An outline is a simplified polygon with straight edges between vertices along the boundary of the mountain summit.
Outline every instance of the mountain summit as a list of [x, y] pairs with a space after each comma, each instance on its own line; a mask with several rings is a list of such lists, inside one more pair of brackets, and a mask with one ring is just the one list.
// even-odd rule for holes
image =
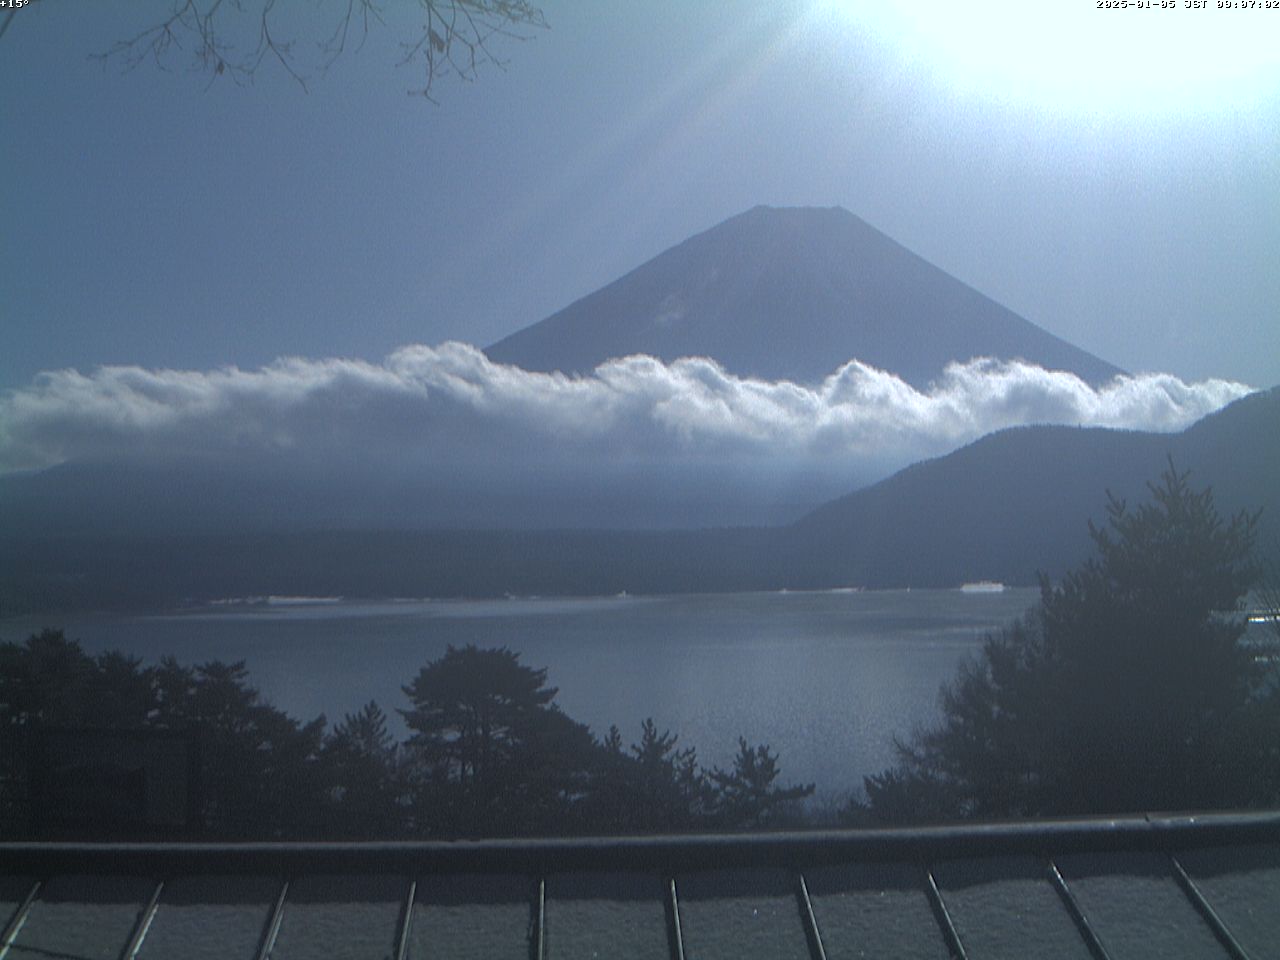
[[818, 382], [851, 358], [890, 371], [920, 388], [941, 374], [948, 363], [983, 356], [1007, 360], [1023, 359], [1049, 369], [1068, 370], [1096, 386], [1122, 371], [1045, 331], [917, 256], [844, 208], [773, 208], [760, 206], [732, 218], [668, 250], [619, 279], [549, 317], [488, 347], [490, 359], [531, 370], [587, 373], [607, 359], [645, 353], [667, 361], [686, 356], [710, 356], [734, 374], [808, 382]]

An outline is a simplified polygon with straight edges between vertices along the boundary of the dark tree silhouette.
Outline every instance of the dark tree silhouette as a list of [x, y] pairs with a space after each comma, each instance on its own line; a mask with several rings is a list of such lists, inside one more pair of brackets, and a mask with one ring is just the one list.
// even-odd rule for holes
[[90, 657], [60, 630], [46, 629], [19, 644], [0, 644], [0, 835], [21, 833], [30, 819], [28, 779], [34, 732], [40, 727], [73, 728], [94, 725], [135, 728], [143, 726], [153, 716], [156, 705], [150, 672], [142, 670], [138, 661], [113, 653]]
[[413, 708], [401, 711], [412, 734], [408, 742], [417, 777], [420, 826], [425, 832], [454, 831], [463, 833], [528, 832], [569, 814], [569, 807], [587, 790], [599, 748], [586, 727], [568, 718], [552, 705], [557, 689], [546, 686], [546, 670], [521, 666], [518, 655], [508, 649], [480, 649], [470, 645], [461, 649], [450, 646], [443, 657], [426, 665], [404, 690]]
[[1259, 614], [1272, 636], [1273, 643], [1280, 644], [1280, 545], [1272, 544], [1271, 557], [1263, 566], [1263, 572], [1256, 589]]
[[981, 657], [963, 667], [941, 694], [942, 722], [900, 746], [900, 767], [865, 781], [873, 812], [888, 819], [1116, 812], [1139, 810], [1225, 807], [1274, 802], [1280, 783], [1275, 777], [1274, 738], [1262, 734], [1275, 726], [1276, 697], [1252, 651], [1242, 641], [1246, 625], [1239, 612], [1258, 571], [1253, 552], [1257, 517], [1243, 512], [1226, 521], [1217, 514], [1210, 489], [1198, 491], [1172, 466], [1150, 487], [1151, 501], [1135, 509], [1112, 497], [1106, 527], [1090, 527], [1097, 554], [1055, 587], [1042, 580], [1040, 605], [1021, 622], [986, 641]]
[[599, 830], [599, 826], [589, 817], [591, 795], [598, 788], [601, 748], [586, 726], [570, 718], [554, 704], [535, 715], [516, 746], [503, 791], [498, 817], [488, 828], [488, 833], [556, 834]]
[[639, 807], [633, 812], [642, 818], [635, 826], [645, 829], [689, 829], [703, 821], [713, 805], [709, 782], [698, 766], [694, 747], [678, 748], [678, 736], [667, 731], [660, 733], [651, 717], [642, 722], [641, 742], [631, 745], [637, 777], [633, 790], [633, 802]]
[[622, 737], [616, 726], [611, 728], [602, 745], [594, 789], [588, 800], [588, 816], [602, 831], [625, 833], [685, 831], [707, 826], [714, 798], [706, 773], [698, 765], [694, 748], [678, 748], [678, 736], [668, 731], [660, 732], [652, 718], [642, 721], [640, 742], [624, 750]]
[[[277, 64], [305, 89], [311, 77], [323, 72], [352, 47], [360, 47], [371, 31], [412, 9], [419, 20], [401, 44], [400, 64], [414, 68], [418, 85], [412, 92], [431, 99], [435, 80], [451, 75], [472, 81], [484, 65], [504, 65], [495, 48], [495, 41], [525, 39], [548, 25], [541, 10], [526, 0], [423, 0], [390, 6], [380, 0], [340, 0], [327, 7], [323, 2], [299, 13], [297, 4], [281, 4], [273, 0], [172, 0], [167, 14], [99, 55], [100, 59], [122, 63], [127, 70], [149, 62], [165, 70], [182, 59], [186, 68], [207, 75], [211, 82], [225, 76], [239, 83], [250, 83], [265, 63]], [[0, 30], [7, 28], [13, 16], [12, 10]]]
[[780, 787], [774, 785], [780, 773], [777, 756], [765, 745], [751, 746], [740, 736], [738, 752], [731, 771], [713, 769], [709, 776], [715, 792], [713, 818], [723, 826], [739, 829], [782, 824], [788, 813], [794, 813], [798, 802], [812, 795], [815, 789], [815, 784]]
[[[323, 716], [304, 726], [263, 701], [249, 683], [244, 664], [209, 663], [187, 668], [168, 658], [157, 667], [142, 667], [139, 661], [111, 651], [92, 658], [59, 630], [45, 630], [21, 644], [0, 644], [0, 807], [15, 805], [24, 794], [31, 732], [39, 728], [83, 728], [87, 730], [164, 729], [197, 734], [201, 745], [204, 823], [210, 834], [227, 837], [298, 837], [318, 833], [320, 788], [318, 755], [325, 724]], [[10, 811], [10, 822], [22, 815]]]
[[212, 833], [226, 837], [312, 837], [320, 831], [322, 784], [319, 756], [326, 723], [323, 715], [303, 725], [260, 698], [257, 690], [250, 685], [244, 663], [211, 662], [188, 668], [167, 657], [154, 672], [159, 704], [155, 725], [177, 730], [194, 730], [200, 735], [204, 791], [204, 825]]
[[449, 645], [444, 656], [427, 664], [404, 690], [413, 707], [400, 711], [413, 734], [409, 742], [437, 775], [466, 784], [482, 784], [492, 779], [496, 770], [511, 762], [521, 741], [531, 732], [536, 718], [556, 696], [556, 688], [545, 687], [546, 670], [521, 666], [518, 654], [506, 649], [480, 649], [470, 645], [460, 649]]
[[149, 671], [142, 670], [139, 661], [115, 652], [95, 657], [86, 656], [78, 643], [68, 640], [62, 630], [46, 629], [29, 637], [24, 644], [0, 644], [0, 730], [6, 731], [38, 724], [48, 726], [70, 727], [94, 724], [117, 727], [142, 726], [157, 708]]
[[370, 701], [359, 712], [345, 716], [326, 737], [320, 759], [327, 791], [326, 836], [390, 837], [402, 833], [406, 812], [406, 781], [401, 749], [387, 727], [387, 717], [375, 701]]
[[[45, 630], [21, 644], [0, 643], [0, 837], [23, 836], [33, 828], [31, 744], [50, 728], [71, 736], [123, 730], [177, 732], [196, 749], [200, 767], [200, 836], [222, 839], [368, 838], [638, 832], [783, 825], [787, 815], [814, 787], [777, 787], [778, 759], [765, 746], [751, 747], [743, 739], [732, 771], [703, 771], [692, 748], [678, 748], [678, 737], [644, 720], [639, 741], [624, 751], [621, 734], [612, 727], [603, 744], [554, 705], [555, 689], [546, 685], [546, 670], [525, 667], [510, 649], [449, 648], [404, 688], [412, 707], [401, 711], [411, 732], [407, 743], [397, 743], [382, 709], [372, 701], [327, 731], [324, 716], [302, 724], [260, 698], [242, 662], [182, 665], [169, 657], [153, 668], [115, 652], [92, 657], [58, 630]], [[116, 840], [148, 828], [130, 819], [132, 809], [103, 810], [100, 826]]]

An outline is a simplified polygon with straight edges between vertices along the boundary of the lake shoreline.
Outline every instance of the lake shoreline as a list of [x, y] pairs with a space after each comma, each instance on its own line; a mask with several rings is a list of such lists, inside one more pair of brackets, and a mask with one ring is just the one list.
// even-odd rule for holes
[[1038, 599], [1038, 590], [1015, 588], [999, 593], [966, 594], [958, 590], [836, 590], [813, 591], [441, 600], [352, 601], [202, 606], [148, 614], [9, 619], [0, 623], [0, 641], [20, 642], [44, 626], [62, 628], [91, 655], [117, 648], [150, 664], [170, 655], [182, 663], [246, 661], [250, 682], [267, 701], [304, 721], [323, 713], [331, 723], [375, 699], [401, 731], [402, 688], [425, 664], [452, 646], [511, 647], [528, 667], [545, 668], [562, 710], [601, 737], [616, 723], [627, 745], [638, 739], [640, 721], [649, 716], [696, 750], [704, 766], [731, 764], [738, 736], [769, 745], [780, 756], [783, 779], [817, 783], [820, 794], [847, 792], [893, 759], [893, 739], [934, 718], [939, 686], [951, 678], [958, 662], [977, 651], [986, 635], [1019, 616]]

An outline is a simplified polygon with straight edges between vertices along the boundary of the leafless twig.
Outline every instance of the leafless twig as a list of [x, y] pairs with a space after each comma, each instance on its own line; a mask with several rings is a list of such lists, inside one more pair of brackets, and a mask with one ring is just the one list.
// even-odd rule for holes
[[[289, 19], [277, 0], [173, 0], [169, 15], [131, 37], [120, 40], [94, 57], [105, 62], [119, 62], [129, 71], [147, 62], [166, 70], [174, 58], [187, 54], [191, 71], [208, 74], [211, 83], [227, 75], [237, 83], [251, 83], [265, 61], [273, 60], [305, 90], [312, 72], [325, 72], [346, 50], [358, 32], [360, 48], [374, 27], [386, 26], [385, 0], [344, 0], [315, 45], [318, 55], [314, 64], [298, 53], [307, 46], [299, 41], [320, 13]], [[423, 23], [402, 46], [401, 65], [420, 66], [420, 86], [410, 92], [432, 100], [432, 87], [438, 78], [450, 75], [473, 81], [483, 65], [505, 66], [493, 47], [495, 39], [524, 40], [548, 26], [542, 11], [527, 0], [417, 0]]]

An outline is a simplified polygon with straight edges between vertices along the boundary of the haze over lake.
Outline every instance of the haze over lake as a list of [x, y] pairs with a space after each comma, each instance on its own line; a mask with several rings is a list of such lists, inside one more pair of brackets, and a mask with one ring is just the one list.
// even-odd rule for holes
[[639, 739], [639, 723], [647, 716], [681, 736], [681, 746], [694, 746], [703, 765], [730, 765], [740, 734], [753, 743], [766, 742], [780, 755], [784, 781], [816, 781], [820, 795], [851, 791], [893, 760], [892, 740], [934, 716], [939, 688], [963, 657], [979, 648], [985, 633], [1019, 616], [1039, 595], [1034, 589], [1009, 589], [1001, 593], [967, 594], [958, 590], [739, 594], [578, 599], [300, 603], [214, 607], [159, 616], [79, 618], [52, 624], [25, 618], [0, 624], [0, 641], [18, 641], [44, 625], [61, 625], [91, 653], [117, 648], [152, 663], [167, 654], [185, 663], [246, 660], [252, 682], [270, 702], [305, 721], [323, 712], [332, 722], [374, 698], [392, 714], [407, 703], [399, 688], [450, 645], [509, 646], [531, 667], [545, 667], [561, 708], [601, 737], [614, 722], [628, 744]]

